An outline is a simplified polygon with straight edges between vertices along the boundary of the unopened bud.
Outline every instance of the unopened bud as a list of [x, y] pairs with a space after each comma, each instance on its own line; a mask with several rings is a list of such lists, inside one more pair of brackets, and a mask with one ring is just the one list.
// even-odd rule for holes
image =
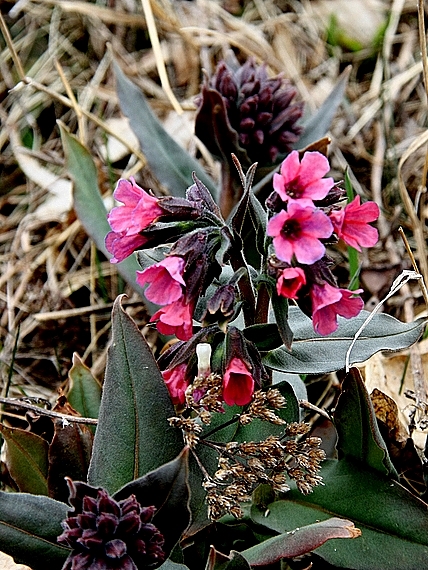
[[198, 376], [207, 377], [211, 372], [211, 367], [210, 363], [211, 357], [211, 351], [212, 351], [210, 343], [199, 343], [196, 347], [196, 352], [198, 360]]

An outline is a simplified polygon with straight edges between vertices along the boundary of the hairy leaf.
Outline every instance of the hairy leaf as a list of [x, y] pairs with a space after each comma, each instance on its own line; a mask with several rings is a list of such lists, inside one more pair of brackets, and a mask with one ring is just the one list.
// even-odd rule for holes
[[29, 565], [34, 570], [45, 570], [49, 568], [53, 570], [60, 570], [70, 550], [57, 544], [56, 539], [62, 532], [61, 521], [66, 518], [69, 507], [65, 504], [46, 497], [23, 493], [10, 493], [0, 492], [0, 550], [12, 556], [17, 562]]
[[17, 484], [20, 491], [43, 495], [48, 495], [47, 477], [48, 473], [48, 453], [49, 445], [47, 441], [41, 437], [33, 433], [17, 428], [10, 428], [0, 424], [0, 432], [3, 436], [6, 442], [6, 464], [11, 476]]
[[117, 91], [121, 108], [124, 114], [129, 118], [131, 127], [139, 141], [141, 149], [147, 158], [152, 171], [159, 181], [166, 186], [172, 195], [185, 197], [186, 189], [192, 184], [192, 172], [195, 172], [197, 176], [215, 196], [215, 184], [202, 168], [196, 159], [192, 158], [165, 130], [151, 109], [144, 95], [138, 87], [125, 76], [118, 64], [114, 62], [114, 68], [117, 85]]
[[[339, 326], [337, 330], [325, 338], [314, 332], [311, 320], [297, 307], [289, 307], [289, 323], [294, 335], [294, 340], [290, 351], [283, 347], [271, 351], [263, 357], [263, 364], [276, 370], [301, 374], [321, 374], [339, 370], [345, 367], [346, 355], [356, 333], [369, 315], [368, 311], [363, 311], [355, 318], [348, 320], [338, 317]], [[403, 323], [386, 314], [376, 314], [365, 328], [352, 349], [350, 356], [350, 364], [364, 361], [377, 352], [384, 350], [400, 350], [408, 347], [417, 341], [424, 329], [426, 323], [426, 319], [418, 319], [411, 323]]]
[[98, 425], [94, 442], [93, 454], [88, 476], [88, 480], [91, 485], [105, 487], [111, 494], [131, 481], [136, 479], [170, 461], [179, 454], [183, 446], [179, 431], [169, 425], [168, 418], [174, 416], [175, 412], [162, 376], [150, 348], [134, 322], [124, 310], [121, 304], [121, 297], [117, 297], [112, 312], [112, 343], [109, 350]]
[[67, 399], [70, 405], [84, 417], [91, 418], [98, 418], [98, 414], [101, 400], [101, 385], [94, 377], [91, 371], [81, 360], [77, 353], [73, 353], [73, 365], [68, 374], [69, 386], [69, 391], [67, 395]]

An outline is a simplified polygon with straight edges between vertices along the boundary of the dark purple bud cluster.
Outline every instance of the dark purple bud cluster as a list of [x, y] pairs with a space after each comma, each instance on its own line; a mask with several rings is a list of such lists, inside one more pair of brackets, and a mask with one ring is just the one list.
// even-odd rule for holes
[[74, 505], [74, 510], [69, 512], [68, 518], [62, 523], [65, 532], [57, 538], [58, 543], [73, 549], [62, 570], [86, 570], [90, 569], [105, 570], [111, 569], [134, 570], [145, 568], [155, 568], [163, 562], [165, 555], [163, 550], [164, 538], [157, 528], [151, 522], [156, 510], [154, 506], [142, 507], [133, 494], [121, 501], [116, 501], [103, 488], [95, 488], [80, 482], [74, 482], [69, 479], [67, 481], [70, 491], [70, 504]]
[[299, 138], [303, 128], [296, 124], [303, 114], [303, 103], [292, 103], [297, 91], [289, 82], [280, 76], [268, 77], [265, 65], [257, 66], [253, 58], [249, 58], [244, 65], [234, 72], [222, 60], [217, 67], [215, 75], [211, 79], [210, 85], [220, 93], [226, 106], [227, 116], [231, 126], [238, 134], [240, 144], [246, 150], [250, 160], [257, 160], [259, 164], [263, 164], [275, 161], [278, 155], [288, 153]]

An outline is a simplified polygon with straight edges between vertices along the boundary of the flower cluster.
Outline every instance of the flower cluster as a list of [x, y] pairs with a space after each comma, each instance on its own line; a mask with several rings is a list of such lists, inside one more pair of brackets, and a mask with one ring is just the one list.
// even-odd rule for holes
[[325, 452], [319, 448], [321, 440], [315, 437], [309, 437], [301, 439], [310, 429], [308, 425], [303, 423], [293, 423], [286, 426], [284, 437], [270, 436], [261, 442], [229, 442], [221, 453], [218, 468], [213, 478], [207, 478], [203, 484], [207, 492], [207, 500], [210, 517], [216, 520], [228, 512], [238, 517], [243, 516], [240, 503], [250, 500], [250, 495], [256, 486], [263, 483], [269, 484], [275, 492], [286, 493], [289, 489], [287, 477], [294, 480], [300, 491], [305, 494], [310, 493], [314, 487], [322, 483], [322, 479], [318, 474], [320, 464], [325, 458]]
[[[263, 164], [275, 162], [277, 156], [289, 152], [303, 130], [297, 123], [303, 112], [303, 103], [292, 103], [297, 91], [289, 82], [280, 76], [269, 78], [265, 65], [257, 66], [253, 58], [250, 58], [234, 72], [224, 61], [219, 63], [210, 82], [203, 86], [202, 94], [198, 102], [198, 113], [196, 118], [195, 131], [197, 135], [215, 155], [222, 156], [224, 151], [223, 142], [226, 148], [227, 142], [222, 140], [229, 134], [229, 139], [236, 137], [238, 143], [246, 152], [250, 160]], [[216, 148], [215, 141], [219, 141], [223, 148]], [[216, 108], [219, 104], [222, 108], [221, 112]], [[217, 124], [212, 126], [213, 117]], [[217, 136], [212, 136], [213, 128]]]
[[165, 555], [163, 550], [164, 538], [152, 521], [156, 509], [152, 506], [142, 507], [133, 495], [118, 502], [102, 488], [94, 488], [84, 483], [67, 480], [70, 492], [70, 503], [74, 508], [69, 514], [68, 518], [62, 523], [64, 531], [57, 539], [59, 544], [73, 549], [64, 566], [64, 570], [114, 569], [121, 570], [136, 570], [140, 568], [155, 568], [163, 562]]
[[[341, 195], [331, 178], [324, 178], [330, 169], [328, 159], [318, 152], [306, 152], [300, 160], [298, 151], [292, 151], [282, 163], [279, 174], [275, 173], [273, 183], [274, 191], [266, 202], [273, 214], [267, 226], [267, 233], [273, 240], [274, 255], [270, 256], [268, 272], [276, 278], [276, 288], [278, 295], [295, 300], [311, 315], [315, 331], [325, 336], [337, 330], [337, 315], [349, 318], [356, 316], [363, 307], [363, 301], [356, 295], [361, 292], [338, 288], [329, 267], [330, 263], [326, 253], [326, 241], [334, 239], [334, 234], [348, 245], [361, 251], [361, 247], [371, 247], [377, 242], [379, 232], [368, 223], [375, 221], [379, 214], [379, 207], [371, 201], [361, 205], [359, 196], [340, 210], [334, 203]], [[306, 302], [309, 296], [310, 302], [309, 309]]]

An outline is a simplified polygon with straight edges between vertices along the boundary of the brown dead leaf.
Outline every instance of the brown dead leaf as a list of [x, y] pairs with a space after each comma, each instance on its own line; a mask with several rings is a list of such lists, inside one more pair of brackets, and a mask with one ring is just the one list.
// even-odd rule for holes
[[0, 552], [0, 570], [30, 570], [32, 569], [28, 566], [21, 564], [16, 564], [11, 556], [8, 555], [3, 552]]

